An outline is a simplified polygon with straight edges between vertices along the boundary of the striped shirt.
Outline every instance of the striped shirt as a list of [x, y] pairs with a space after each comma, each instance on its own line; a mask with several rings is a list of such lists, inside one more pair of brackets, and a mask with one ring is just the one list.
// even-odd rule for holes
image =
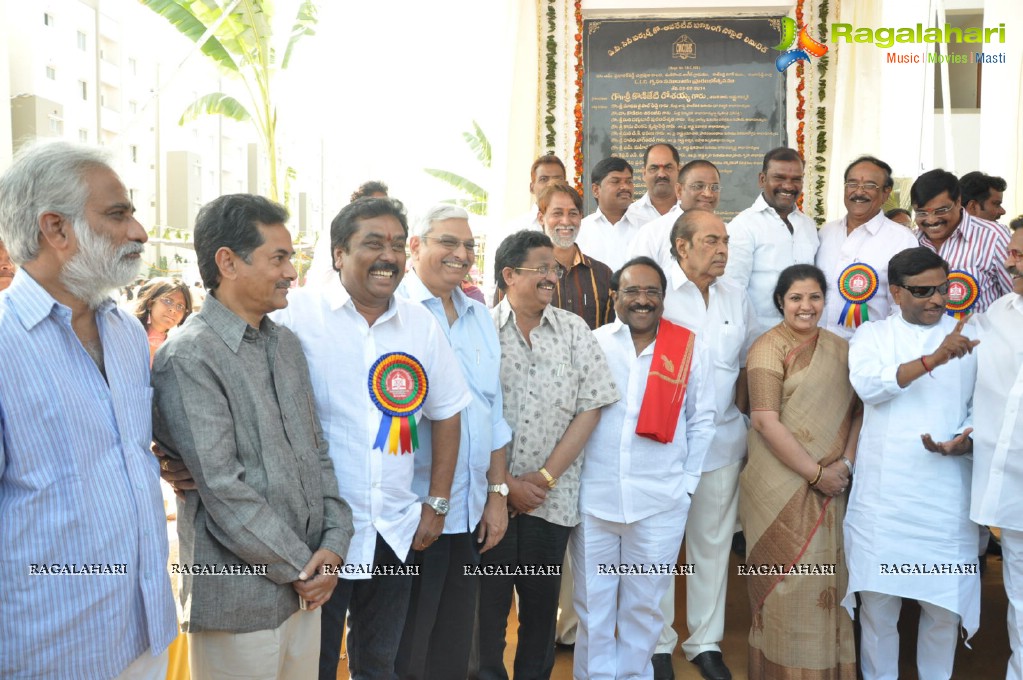
[[[564, 276], [556, 284], [551, 304], [555, 307], [571, 312], [581, 317], [592, 330], [615, 320], [616, 316], [610, 292], [611, 269], [603, 263], [585, 255], [577, 246], [575, 250], [575, 257], [571, 265], [565, 268]], [[495, 308], [505, 296], [505, 291], [499, 289], [495, 292], [494, 301]]]
[[151, 397], [147, 336], [138, 321], [107, 300], [94, 312], [102, 344], [106, 380], [73, 331], [70, 309], [58, 303], [22, 268], [0, 298], [0, 613], [0, 678], [107, 678], [116, 676], [148, 649], [160, 654], [176, 636], [175, 614], [167, 569], [168, 547], [157, 460], [149, 451], [151, 436]]
[[938, 253], [949, 265], [951, 270], [965, 270], [977, 280], [979, 291], [979, 298], [971, 311], [983, 312], [996, 300], [1013, 290], [1011, 278], [1005, 268], [1009, 236], [1003, 227], [995, 223], [972, 216], [963, 208], [960, 224], [937, 249], [922, 230], [917, 234], [920, 245]]

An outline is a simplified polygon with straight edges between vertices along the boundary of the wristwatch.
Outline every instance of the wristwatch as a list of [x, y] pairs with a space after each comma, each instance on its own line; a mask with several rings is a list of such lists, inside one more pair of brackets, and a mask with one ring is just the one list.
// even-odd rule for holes
[[492, 484], [488, 485], [487, 490], [488, 493], [496, 493], [503, 497], [507, 497], [509, 494], [509, 487], [505, 482], [500, 484]]
[[450, 506], [448, 498], [429, 496], [422, 502], [432, 508], [437, 515], [444, 516], [449, 512]]

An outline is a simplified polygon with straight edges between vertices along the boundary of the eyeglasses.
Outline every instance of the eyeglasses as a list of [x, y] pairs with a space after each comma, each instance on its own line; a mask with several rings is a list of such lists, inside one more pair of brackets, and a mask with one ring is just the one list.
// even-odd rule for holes
[[924, 220], [931, 216], [943, 216], [951, 212], [955, 206], [951, 205], [930, 211], [919, 210], [915, 210], [915, 218], [918, 220]]
[[907, 290], [915, 298], [923, 299], [932, 297], [936, 292], [942, 296], [947, 295], [949, 288], [949, 282], [947, 281], [935, 286], [917, 286], [898, 284], [898, 286]]
[[862, 189], [871, 192], [878, 190], [881, 186], [873, 182], [866, 182], [862, 183], [855, 181], [846, 181], [844, 184], [846, 190], [851, 190], [853, 191]]
[[1023, 259], [1023, 251], [1016, 249], [1008, 249], [1007, 254], [1008, 258], [1015, 260]]
[[472, 240], [463, 241], [447, 235], [438, 237], [425, 235], [420, 238], [432, 240], [437, 242], [444, 248], [450, 251], [454, 251], [461, 245], [469, 252], [473, 252], [476, 248], [476, 243]]
[[685, 186], [690, 190], [697, 193], [703, 192], [704, 190], [709, 188], [712, 193], [720, 193], [721, 189], [721, 184], [708, 184], [704, 182], [696, 182]]
[[517, 271], [529, 271], [538, 273], [542, 276], [546, 277], [549, 273], [554, 273], [557, 279], [562, 279], [566, 270], [560, 264], [550, 265], [544, 264], [537, 268], [517, 267], [512, 268]]
[[664, 293], [661, 289], [652, 287], [643, 288], [637, 287], [629, 287], [620, 290], [619, 294], [625, 298], [633, 299], [638, 298], [641, 294], [645, 294], [649, 299], [658, 300], [662, 298]]
[[168, 307], [180, 313], [184, 313], [186, 310], [186, 306], [180, 303], [176, 303], [168, 297], [163, 297], [158, 300]]

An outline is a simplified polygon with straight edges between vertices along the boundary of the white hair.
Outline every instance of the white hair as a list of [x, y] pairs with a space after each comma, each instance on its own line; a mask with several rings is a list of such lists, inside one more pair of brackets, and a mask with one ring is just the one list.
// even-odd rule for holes
[[410, 235], [421, 237], [430, 233], [433, 227], [433, 223], [450, 219], [461, 219], [468, 220], [469, 216], [468, 212], [459, 206], [445, 203], [441, 203], [433, 206], [427, 210], [421, 218], [415, 222]]
[[45, 212], [54, 212], [74, 221], [84, 219], [84, 208], [88, 198], [88, 189], [84, 176], [93, 168], [110, 168], [109, 155], [97, 148], [78, 145], [63, 141], [31, 143], [20, 150], [11, 166], [0, 178], [0, 238], [6, 245], [12, 260], [19, 265], [35, 260], [39, 253], [39, 217]]

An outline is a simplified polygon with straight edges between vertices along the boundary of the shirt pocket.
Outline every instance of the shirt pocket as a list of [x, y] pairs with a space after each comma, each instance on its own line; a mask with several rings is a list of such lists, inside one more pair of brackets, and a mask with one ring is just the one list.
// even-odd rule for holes
[[745, 334], [738, 324], [722, 324], [718, 329], [716, 340], [713, 346], [713, 355], [714, 365], [723, 368], [737, 368], [739, 364], [739, 358]]

